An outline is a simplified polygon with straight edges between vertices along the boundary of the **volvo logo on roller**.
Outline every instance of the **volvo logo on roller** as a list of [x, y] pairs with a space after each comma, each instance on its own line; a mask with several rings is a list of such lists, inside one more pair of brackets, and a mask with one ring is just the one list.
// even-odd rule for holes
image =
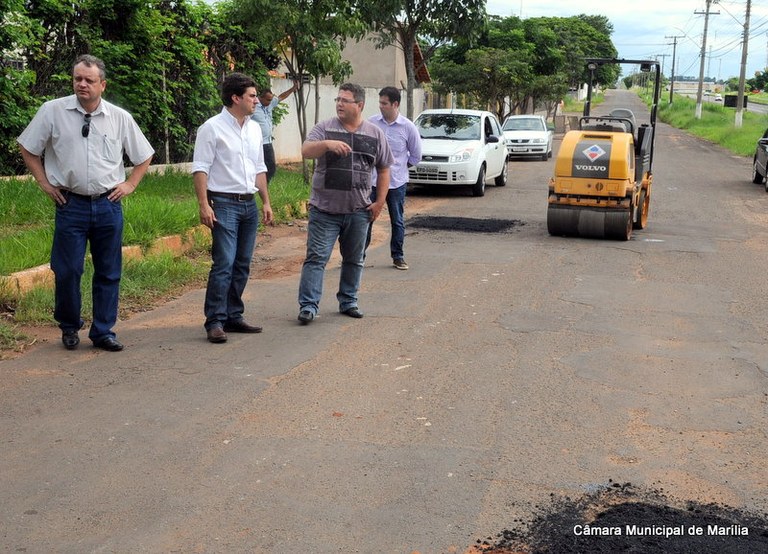
[[611, 145], [610, 141], [591, 142], [581, 141], [581, 144], [577, 145], [572, 161], [572, 177], [593, 178], [608, 178], [611, 152]]

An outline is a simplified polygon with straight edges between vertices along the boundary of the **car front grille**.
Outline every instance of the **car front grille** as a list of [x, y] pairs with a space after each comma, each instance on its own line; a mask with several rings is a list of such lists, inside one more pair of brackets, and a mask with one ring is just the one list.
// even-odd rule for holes
[[412, 181], [419, 181], [442, 182], [448, 182], [448, 172], [444, 171], [428, 173], [424, 172], [418, 172], [411, 169], [409, 172], [409, 176]]
[[425, 155], [420, 159], [423, 161], [435, 163], [448, 162], [450, 157], [446, 156], [426, 155]]

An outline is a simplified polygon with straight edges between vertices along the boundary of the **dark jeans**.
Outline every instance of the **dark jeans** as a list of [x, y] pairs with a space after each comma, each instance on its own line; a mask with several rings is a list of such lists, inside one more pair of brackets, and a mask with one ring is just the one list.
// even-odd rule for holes
[[[404, 259], [404, 239], [405, 235], [404, 214], [404, 207], [406, 195], [406, 185], [393, 189], [389, 189], [386, 199], [391, 225], [390, 249], [392, 260]], [[366, 249], [370, 245], [373, 223], [369, 226], [366, 244]], [[377, 192], [375, 187], [372, 188], [371, 201], [375, 201]]]
[[93, 200], [69, 194], [66, 204], [56, 207], [55, 226], [51, 255], [51, 268], [55, 275], [55, 301], [54, 316], [62, 331], [77, 331], [84, 325], [81, 316], [81, 280], [84, 270], [86, 243], [89, 243], [94, 269], [92, 284], [93, 319], [88, 336], [92, 341], [97, 342], [115, 335], [112, 328], [117, 321], [120, 283], [122, 267], [122, 242], [123, 220], [122, 205], [118, 202], [112, 202], [105, 197]]
[[243, 319], [244, 306], [242, 296], [249, 277], [250, 266], [255, 245], [259, 219], [257, 203], [253, 200], [241, 201], [229, 198], [215, 197], [212, 204], [216, 220], [212, 233], [212, 266], [209, 274], [204, 306], [206, 329]]
[[276, 172], [276, 160], [273, 146], [270, 142], [269, 144], [263, 144], [263, 149], [265, 165], [267, 166], [267, 182], [271, 181]]

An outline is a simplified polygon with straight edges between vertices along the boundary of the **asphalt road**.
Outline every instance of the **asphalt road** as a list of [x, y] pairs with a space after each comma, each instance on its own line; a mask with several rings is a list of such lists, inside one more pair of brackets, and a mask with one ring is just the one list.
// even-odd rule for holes
[[[370, 252], [360, 300], [367, 317], [357, 321], [334, 313], [338, 265], [329, 267], [320, 318], [305, 328], [295, 322], [298, 275], [252, 280], [247, 290], [248, 313], [265, 326], [264, 334], [233, 336], [224, 346], [206, 343], [201, 325], [202, 291], [193, 291], [156, 310], [121, 323], [118, 332], [128, 348], [118, 355], [85, 348], [69, 353], [53, 342], [0, 365], [0, 540], [6, 552], [437, 553], [462, 552], [531, 514], [555, 495], [578, 496], [616, 482], [659, 488], [677, 499], [718, 503], [740, 509], [765, 509], [768, 490], [765, 467], [768, 396], [768, 284], [768, 194], [750, 182], [750, 161], [660, 124], [649, 226], [627, 242], [551, 237], [546, 232], [546, 190], [554, 161], [513, 161], [507, 188], [488, 187], [484, 197], [413, 191], [406, 214], [415, 221], [446, 224], [445, 231], [410, 226], [406, 242], [407, 272], [392, 269], [384, 243]], [[643, 109], [631, 94], [615, 91], [606, 104]], [[466, 232], [489, 218], [512, 226], [495, 233]]]

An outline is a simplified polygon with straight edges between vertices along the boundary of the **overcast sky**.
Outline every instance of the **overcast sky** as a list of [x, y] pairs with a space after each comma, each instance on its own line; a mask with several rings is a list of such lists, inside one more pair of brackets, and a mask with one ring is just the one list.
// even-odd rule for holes
[[[673, 36], [677, 36], [675, 74], [698, 77], [706, 0], [644, 0], [632, 1], [622, 0], [594, 1], [574, 0], [487, 0], [487, 13], [501, 16], [534, 17], [565, 17], [582, 14], [606, 16], [613, 24], [614, 32], [611, 38], [619, 53], [619, 57], [635, 59], [658, 59], [662, 64], [664, 74], [670, 76], [673, 50]], [[739, 76], [741, 63], [741, 45], [744, 28], [746, 0], [722, 0], [712, 4], [708, 30], [705, 75], [725, 79]], [[746, 78], [751, 78], [756, 70], [763, 70], [768, 64], [768, 0], [752, 0]]]

